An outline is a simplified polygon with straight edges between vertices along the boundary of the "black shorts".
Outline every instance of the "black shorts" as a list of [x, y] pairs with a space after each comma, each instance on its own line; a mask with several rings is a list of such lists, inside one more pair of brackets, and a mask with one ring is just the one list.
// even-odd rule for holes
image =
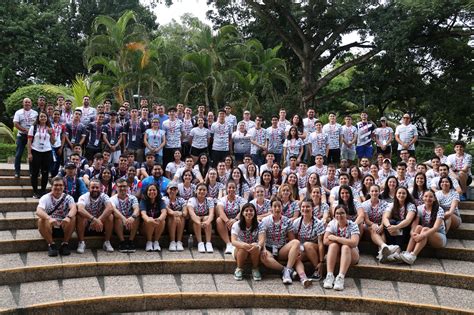
[[341, 157], [341, 150], [339, 149], [329, 149], [327, 160], [327, 163], [338, 164], [339, 164]]
[[385, 150], [382, 150], [380, 146], [379, 148], [377, 145], [377, 154], [380, 154], [387, 155], [392, 153], [392, 146], [390, 145], [391, 146], [386, 146]]
[[191, 150], [190, 153], [193, 157], [194, 156], [198, 157], [200, 154], [204, 153], [208, 154], [208, 150], [207, 146], [206, 148], [201, 148], [203, 149], [196, 148], [191, 146]]
[[[271, 253], [273, 257], [277, 258], [279, 254], [276, 255], [273, 255], [273, 248], [270, 246], [265, 246], [266, 250], [270, 252]], [[279, 252], [279, 250], [282, 248], [278, 248], [278, 254]]]
[[53, 227], [52, 230], [52, 237], [55, 238], [63, 238], [64, 236], [64, 229], [63, 231], [62, 227], [57, 227], [59, 228]]
[[468, 175], [467, 179], [466, 186], [470, 186], [471, 182], [472, 184], [472, 179], [473, 181], [472, 175]]

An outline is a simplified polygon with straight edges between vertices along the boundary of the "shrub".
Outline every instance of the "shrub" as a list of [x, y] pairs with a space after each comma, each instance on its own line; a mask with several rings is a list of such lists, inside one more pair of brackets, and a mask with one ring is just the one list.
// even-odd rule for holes
[[8, 97], [5, 101], [5, 106], [7, 114], [12, 117], [16, 111], [22, 107], [22, 100], [26, 97], [31, 98], [34, 107], [39, 96], [44, 95], [47, 99], [49, 101], [55, 102], [58, 95], [63, 95], [66, 97], [70, 97], [71, 92], [69, 88], [63, 86], [47, 85], [29, 85], [18, 89]]
[[[7, 162], [8, 157], [10, 157], [15, 156], [16, 148], [16, 144], [10, 144], [0, 143], [0, 162]], [[26, 147], [23, 155], [22, 160], [24, 163], [26, 160], [27, 155], [27, 151]]]

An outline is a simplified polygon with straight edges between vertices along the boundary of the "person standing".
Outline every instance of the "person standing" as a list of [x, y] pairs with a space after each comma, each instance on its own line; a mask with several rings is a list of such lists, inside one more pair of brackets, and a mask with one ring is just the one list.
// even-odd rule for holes
[[251, 149], [250, 153], [252, 157], [253, 162], [259, 167], [264, 163], [264, 157], [266, 153], [268, 142], [267, 130], [262, 127], [263, 118], [261, 115], [257, 115], [255, 122], [256, 126], [248, 131], [250, 137], [251, 145]]
[[110, 123], [102, 127], [102, 139], [104, 143], [106, 148], [111, 152], [111, 156], [110, 163], [114, 164], [114, 165], [118, 164], [121, 153], [121, 146], [123, 138], [123, 128], [121, 124], [117, 122], [117, 114], [114, 110], [110, 114]]
[[414, 145], [418, 138], [418, 134], [416, 126], [410, 123], [410, 115], [406, 112], [402, 117], [402, 124], [397, 126], [395, 132], [395, 139], [398, 144], [398, 149], [399, 157], [402, 150], [408, 150], [410, 156], [415, 156], [415, 145]]
[[181, 150], [183, 134], [183, 122], [177, 119], [176, 114], [176, 108], [173, 107], [168, 109], [168, 115], [169, 119], [163, 122], [162, 129], [165, 133], [165, 137], [166, 141], [163, 152], [163, 164], [165, 167], [168, 163], [173, 161], [173, 155], [176, 150]]
[[327, 158], [327, 163], [339, 164], [341, 156], [341, 151], [340, 149], [342, 141], [342, 134], [341, 132], [342, 128], [340, 124], [336, 122], [336, 114], [332, 111], [329, 115], [329, 123], [323, 126], [323, 132], [328, 135], [328, 144], [329, 148]]
[[218, 162], [223, 161], [227, 155], [228, 156], [231, 151], [232, 145], [232, 129], [231, 125], [227, 124], [225, 120], [226, 114], [225, 110], [221, 109], [218, 114], [218, 121], [213, 123], [212, 123], [210, 131], [213, 136], [212, 150], [211, 154], [213, 165], [215, 168]]
[[268, 146], [268, 152], [273, 153], [275, 158], [275, 161], [280, 164], [281, 162], [283, 150], [283, 143], [285, 140], [285, 135], [284, 130], [278, 127], [278, 116], [274, 115], [271, 120], [272, 124], [271, 126], [267, 128]]
[[14, 166], [15, 168], [15, 178], [19, 178], [21, 169], [21, 159], [25, 148], [27, 144], [27, 135], [30, 128], [36, 120], [38, 115], [36, 111], [32, 109], [32, 101], [28, 98], [24, 98], [22, 104], [23, 104], [23, 108], [16, 111], [13, 120], [14, 126], [18, 131], [16, 142], [16, 149]]
[[380, 122], [381, 126], [375, 129], [374, 136], [377, 148], [377, 153], [382, 154], [384, 158], [391, 158], [392, 150], [391, 143], [393, 139], [393, 129], [388, 126], [386, 117], [381, 117]]
[[83, 106], [75, 108], [80, 109], [82, 113], [81, 122], [82, 123], [87, 125], [95, 120], [97, 114], [97, 110], [94, 108], [90, 106], [90, 97], [86, 95], [86, 96], [83, 97]]
[[[48, 181], [49, 168], [52, 162], [52, 146], [55, 141], [54, 133], [46, 113], [42, 112], [37, 117], [36, 123], [32, 126], [30, 128], [28, 132], [28, 140], [27, 144], [28, 148], [28, 159], [30, 162], [31, 183], [33, 190], [33, 198], [38, 199], [43, 195], [44, 195]], [[38, 178], [41, 171], [41, 191], [38, 191]]]
[[363, 111], [360, 116], [361, 117], [361, 121], [357, 123], [357, 145], [356, 149], [359, 160], [365, 157], [371, 160], [373, 155], [372, 138], [372, 133], [376, 127], [374, 123], [368, 121], [368, 113]]
[[87, 125], [88, 139], [88, 143], [86, 147], [86, 158], [92, 163], [93, 158], [96, 153], [100, 153], [102, 150], [102, 131], [104, 119], [105, 117], [103, 113], [98, 113], [96, 122], [91, 122]]

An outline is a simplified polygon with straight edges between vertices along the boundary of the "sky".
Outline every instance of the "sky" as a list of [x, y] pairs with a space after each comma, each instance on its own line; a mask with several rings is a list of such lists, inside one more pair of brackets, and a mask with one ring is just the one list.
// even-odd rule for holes
[[[157, 21], [161, 26], [170, 22], [174, 19], [179, 22], [181, 16], [186, 13], [191, 13], [202, 21], [210, 25], [212, 23], [206, 19], [206, 13], [209, 9], [206, 3], [206, 0], [174, 0], [174, 4], [168, 7], [163, 3], [161, 4], [157, 4], [153, 11], [157, 17]], [[148, 5], [150, 1], [146, 0], [140, 0], [141, 4]]]

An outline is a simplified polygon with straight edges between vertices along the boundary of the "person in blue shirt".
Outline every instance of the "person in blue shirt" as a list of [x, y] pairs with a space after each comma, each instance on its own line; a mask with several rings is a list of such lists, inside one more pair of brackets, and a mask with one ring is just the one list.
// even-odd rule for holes
[[166, 194], [167, 187], [170, 180], [167, 178], [163, 176], [163, 170], [161, 165], [157, 163], [153, 166], [152, 173], [152, 175], [147, 177], [141, 181], [141, 187], [140, 185], [141, 195], [143, 196], [146, 189], [150, 184], [156, 184], [160, 189], [161, 194], [164, 195]]
[[77, 169], [76, 164], [72, 162], [68, 162], [65, 166], [65, 176], [63, 177], [64, 185], [64, 192], [72, 196], [75, 202], [77, 202], [80, 196], [88, 192], [88, 190], [82, 178], [76, 175]]

